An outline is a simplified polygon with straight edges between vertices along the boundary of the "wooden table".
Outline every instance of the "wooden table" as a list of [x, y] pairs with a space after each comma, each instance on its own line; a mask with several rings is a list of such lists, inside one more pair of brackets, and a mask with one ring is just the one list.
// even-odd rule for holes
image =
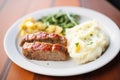
[[0, 80], [64, 80], [68, 79], [77, 80], [120, 80], [120, 53], [116, 56], [114, 60], [113, 60], [108, 64], [101, 68], [97, 70], [86, 74], [74, 76], [68, 77], [59, 77], [47, 76], [33, 73], [28, 71], [21, 68], [15, 64], [9, 59], [5, 53], [3, 45], [4, 36], [9, 27], [18, 19], [27, 14], [35, 11], [38, 10], [42, 9], [47, 8], [58, 6], [74, 6], [90, 8], [100, 12], [106, 15], [112, 19], [114, 21], [115, 21], [118, 26], [120, 26], [120, 11], [118, 10], [105, 0], [0, 0]]

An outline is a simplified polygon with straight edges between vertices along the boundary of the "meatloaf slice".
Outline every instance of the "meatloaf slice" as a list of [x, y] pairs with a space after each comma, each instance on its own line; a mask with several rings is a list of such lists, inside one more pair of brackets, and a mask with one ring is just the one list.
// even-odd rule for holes
[[52, 33], [40, 32], [36, 32], [38, 33], [28, 34], [21, 40], [20, 44], [21, 48], [25, 42], [36, 42], [37, 41], [42, 42], [53, 43], [53, 44], [57, 43], [62, 45], [67, 46], [67, 39], [63, 36], [57, 35], [59, 34]]
[[35, 42], [29, 43], [31, 42], [25, 42], [23, 45], [22, 49], [23, 55], [30, 59], [39, 60], [47, 60], [58, 61], [62, 61], [67, 60], [68, 56], [67, 48], [64, 46], [56, 43], [56, 44], [47, 43], [43, 42]]

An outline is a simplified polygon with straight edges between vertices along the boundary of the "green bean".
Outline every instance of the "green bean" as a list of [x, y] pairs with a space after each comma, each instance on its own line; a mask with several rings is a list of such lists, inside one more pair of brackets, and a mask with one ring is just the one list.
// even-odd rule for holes
[[[68, 16], [66, 13], [63, 13], [62, 11], [59, 11], [58, 13], [55, 13], [55, 14], [50, 14], [50, 15], [48, 15], [41, 18], [41, 19], [38, 20], [42, 22], [47, 26], [49, 26], [49, 25], [57, 25], [63, 28], [63, 34], [65, 34], [65, 31], [67, 28], [71, 28], [80, 23], [78, 21], [80, 17], [78, 15], [75, 14], [69, 14], [69, 17]], [[72, 22], [71, 19], [72, 19]], [[71, 17], [69, 18], [69, 17]], [[73, 23], [74, 22], [74, 23]]]

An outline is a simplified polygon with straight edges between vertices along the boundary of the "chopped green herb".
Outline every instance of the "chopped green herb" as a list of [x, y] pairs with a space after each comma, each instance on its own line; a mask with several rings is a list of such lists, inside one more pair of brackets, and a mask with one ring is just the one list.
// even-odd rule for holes
[[91, 40], [88, 44], [88, 45], [92, 45], [93, 43]]
[[49, 65], [49, 63], [46, 64]]
[[93, 36], [92, 32], [90, 35], [91, 36]]
[[79, 42], [75, 43], [76, 47], [80, 44], [78, 43]]
[[90, 42], [90, 45], [94, 43], [92, 42]]
[[99, 37], [99, 34], [97, 34], [97, 37]]

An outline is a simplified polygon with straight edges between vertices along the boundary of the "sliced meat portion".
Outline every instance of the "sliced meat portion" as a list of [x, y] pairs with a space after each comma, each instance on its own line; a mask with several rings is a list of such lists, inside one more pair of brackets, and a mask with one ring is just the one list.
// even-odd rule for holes
[[31, 42], [25, 42], [22, 47], [22, 49], [23, 55], [30, 59], [39, 60], [47, 60], [58, 61], [62, 61], [67, 60], [68, 56], [67, 48], [64, 46], [56, 43], [56, 44], [41, 42], [35, 42], [29, 43]]
[[61, 36], [57, 34], [53, 33], [49, 33], [49, 34], [45, 32], [36, 32], [38, 33], [28, 34], [21, 40], [20, 44], [21, 48], [25, 42], [33, 42], [37, 41], [42, 42], [53, 43], [53, 44], [57, 43], [62, 45], [67, 46], [67, 39], [63, 36]]

